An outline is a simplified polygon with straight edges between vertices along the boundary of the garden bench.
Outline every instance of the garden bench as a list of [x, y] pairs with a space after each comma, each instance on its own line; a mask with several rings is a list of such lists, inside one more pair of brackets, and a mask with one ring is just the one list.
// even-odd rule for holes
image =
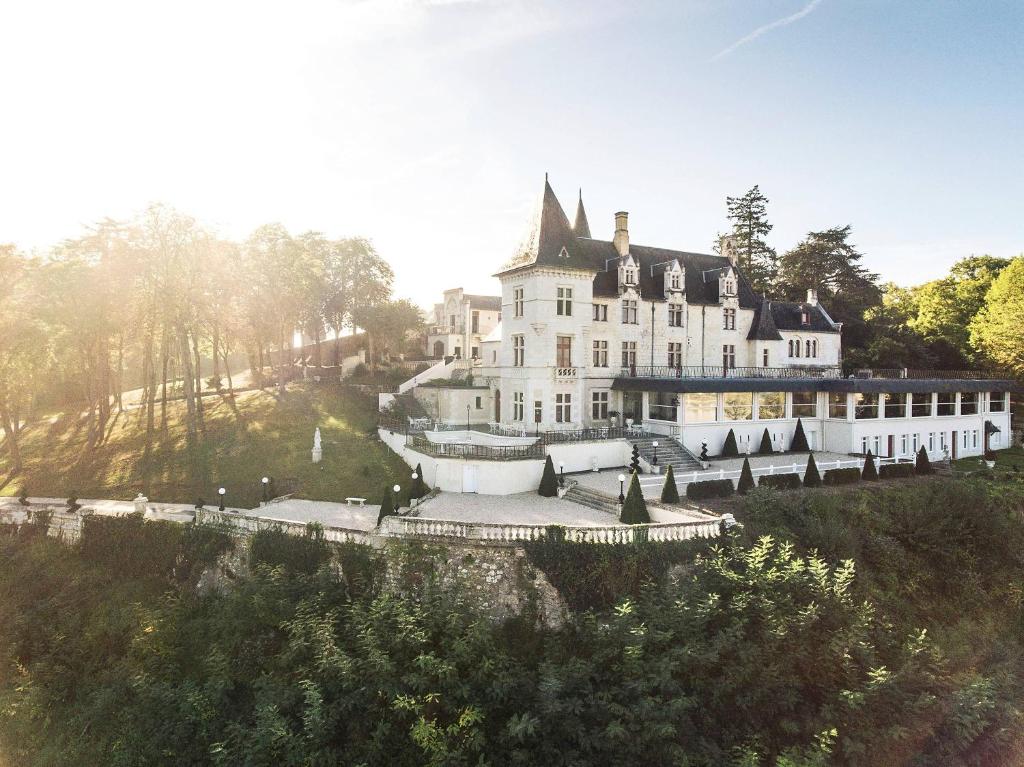
[[346, 503], [349, 505], [355, 505], [364, 506], [366, 499], [357, 497], [346, 497]]

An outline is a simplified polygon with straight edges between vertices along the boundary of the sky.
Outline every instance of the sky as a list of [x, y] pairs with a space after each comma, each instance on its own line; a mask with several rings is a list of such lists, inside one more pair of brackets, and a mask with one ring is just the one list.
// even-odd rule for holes
[[260, 224], [279, 221], [292, 231], [368, 237], [396, 271], [396, 293], [429, 307], [447, 287], [497, 294], [494, 273], [519, 244], [547, 173], [570, 218], [581, 186], [594, 237], [611, 239], [614, 211], [629, 210], [631, 241], [653, 246], [709, 252], [718, 233], [727, 230], [725, 199], [758, 184], [769, 199], [770, 243], [783, 253], [809, 231], [849, 224], [866, 266], [888, 280], [911, 285], [942, 275], [955, 260], [973, 254], [1018, 255], [1024, 245], [1024, 2], [827, 0], [305, 0], [301, 2], [54, 2], [34, 0], [0, 8], [0, 240], [39, 253], [102, 218], [127, 218], [154, 202], [170, 204], [223, 234], [239, 240]]

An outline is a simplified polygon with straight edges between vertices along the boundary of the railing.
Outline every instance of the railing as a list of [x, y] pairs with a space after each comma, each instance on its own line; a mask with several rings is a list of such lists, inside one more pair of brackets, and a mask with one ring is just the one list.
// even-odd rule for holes
[[[739, 479], [743, 467], [732, 470], [706, 470], [674, 475], [677, 485], [681, 488], [692, 482], [721, 479]], [[793, 473], [803, 473], [806, 469], [806, 462], [751, 468], [752, 476], [758, 476]], [[816, 466], [821, 474], [830, 469], [843, 468], [854, 468], [863, 469], [865, 458], [840, 459], [833, 461], [821, 461], [816, 458]], [[881, 465], [892, 463], [914, 463], [914, 458], [882, 457], [875, 457], [876, 468]], [[664, 482], [664, 475], [649, 475], [640, 477], [641, 484], [648, 487], [655, 484], [659, 485]]]
[[627, 526], [567, 527], [561, 526], [498, 524], [463, 522], [417, 517], [402, 517], [388, 516], [379, 530], [380, 535], [410, 538], [428, 538], [461, 539], [504, 544], [544, 540], [554, 533], [571, 542], [601, 544], [625, 544], [645, 541], [658, 542], [688, 540], [694, 538], [711, 538], [719, 535], [719, 520], [715, 519], [672, 523], [661, 523]]
[[546, 455], [543, 445], [538, 442], [528, 445], [495, 446], [466, 443], [433, 443], [424, 437], [410, 432], [407, 436], [406, 445], [414, 451], [437, 457], [504, 461], [511, 460], [543, 459]]
[[837, 379], [842, 377], [841, 370], [838, 366], [749, 367], [701, 366], [632, 366], [620, 368], [619, 377], [642, 378], [728, 378], [797, 379], [813, 378], [820, 379]]
[[928, 369], [918, 369], [900, 368], [898, 369], [855, 369], [849, 373], [853, 378], [862, 379], [878, 378], [883, 379], [905, 379], [928, 380], [932, 379], [961, 380], [999, 380], [1013, 378], [1012, 374], [1000, 374], [994, 371], [982, 370]]
[[626, 438], [644, 436], [636, 431], [631, 431], [631, 427], [616, 426], [610, 427], [588, 427], [540, 432], [540, 443], [545, 444], [553, 444]]
[[577, 376], [577, 367], [556, 367], [554, 370], [554, 377], [557, 379], [575, 379]]
[[457, 326], [451, 325], [431, 325], [427, 327], [427, 335], [436, 335], [461, 334], [461, 330], [457, 330]]
[[[235, 530], [253, 533], [268, 529], [279, 528], [291, 534], [304, 534], [307, 529], [307, 523], [263, 517], [251, 517], [228, 511], [197, 509], [195, 513], [196, 524], [224, 525]], [[321, 524], [325, 541], [337, 543], [367, 543], [369, 534], [365, 531]]]

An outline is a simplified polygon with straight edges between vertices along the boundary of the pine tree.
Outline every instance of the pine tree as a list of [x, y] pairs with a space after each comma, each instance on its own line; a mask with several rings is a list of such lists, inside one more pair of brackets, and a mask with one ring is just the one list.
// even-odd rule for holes
[[763, 455], [771, 455], [774, 451], [772, 441], [767, 428], [765, 428], [763, 433], [758, 451], [758, 454]]
[[737, 493], [741, 495], [745, 495], [755, 488], [755, 484], [751, 468], [749, 463], [749, 459], [745, 458], [743, 464], [737, 488]]
[[409, 492], [410, 498], [420, 499], [427, 495], [430, 491], [429, 486], [424, 482], [421, 464], [417, 464], [415, 471], [417, 479], [413, 481]]
[[925, 475], [933, 473], [933, 469], [931, 465], [930, 460], [923, 444], [918, 451], [916, 459], [915, 472], [921, 475]]
[[731, 458], [739, 456], [736, 437], [733, 430], [731, 428], [728, 433], [722, 449], [721, 457], [726, 458]]
[[552, 460], [549, 454], [546, 458], [538, 494], [544, 497], [553, 497], [557, 495], [558, 483]]
[[642, 492], [639, 484], [638, 473], [633, 472], [626, 498], [620, 513], [620, 522], [624, 524], [645, 524], [650, 522], [650, 518]]
[[803, 482], [804, 487], [820, 487], [823, 483], [819, 472], [816, 463], [813, 453], [810, 452]]
[[766, 207], [768, 200], [756, 185], [741, 197], [727, 197], [728, 218], [732, 221], [732, 234], [734, 246], [738, 255], [738, 263], [756, 293], [771, 295], [778, 278], [778, 257], [775, 250], [762, 239], [774, 228], [767, 221]]
[[394, 515], [395, 511], [391, 488], [386, 485], [383, 491], [380, 509], [377, 522], [377, 525], [380, 526], [386, 516]]
[[664, 503], [680, 503], [680, 498], [678, 488], [676, 484], [672, 465], [670, 464], [667, 470], [661, 494], [661, 501]]
[[869, 448], [866, 455], [861, 477], [864, 481], [877, 481], [879, 477], [872, 452]]
[[799, 417], [791, 445], [791, 452], [807, 452], [810, 450], [802, 424], [802, 421]]
[[639, 464], [640, 455], [638, 446], [635, 442], [633, 445], [630, 467], [630, 472], [634, 474], [640, 473], [640, 462]]

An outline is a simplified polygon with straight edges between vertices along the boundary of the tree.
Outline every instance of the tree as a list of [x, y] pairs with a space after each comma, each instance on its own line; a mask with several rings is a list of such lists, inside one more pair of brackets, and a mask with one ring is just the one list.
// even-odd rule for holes
[[739, 457], [737, 442], [733, 429], [730, 428], [722, 449], [721, 457], [726, 458]]
[[630, 472], [637, 475], [641, 469], [639, 461], [640, 461], [640, 455], [638, 445], [633, 443], [630, 467]]
[[879, 478], [872, 451], [869, 449], [866, 454], [865, 461], [862, 471], [861, 478], [866, 481], [877, 481]]
[[1024, 325], [1024, 256], [1018, 256], [995, 278], [986, 294], [984, 304], [970, 325], [971, 342], [975, 349], [991, 360], [1010, 369], [1017, 376], [1024, 375], [1024, 335], [1020, 332]]
[[672, 465], [670, 464], [666, 473], [661, 495], [661, 501], [664, 503], [679, 503], [680, 499], [678, 488], [676, 484]]
[[737, 487], [737, 493], [741, 495], [745, 495], [755, 488], [755, 483], [748, 458], [744, 458], [740, 476]]
[[816, 463], [813, 453], [810, 453], [803, 481], [804, 487], [820, 487], [823, 483], [819, 472]]
[[793, 439], [790, 448], [791, 452], [809, 452], [809, 447], [801, 420], [799, 417], [798, 419]]
[[381, 504], [377, 522], [378, 527], [382, 524], [385, 517], [395, 514], [395, 508], [392, 494], [392, 490], [390, 486], [385, 486], [383, 490]]
[[779, 267], [776, 251], [767, 244], [764, 238], [772, 229], [772, 225], [767, 222], [766, 207], [768, 200], [756, 185], [740, 197], [727, 197], [728, 218], [732, 223], [733, 246], [737, 253], [739, 266], [757, 293], [772, 294], [777, 283]]
[[399, 352], [404, 351], [406, 340], [423, 328], [423, 318], [420, 309], [408, 299], [382, 302], [369, 306], [359, 312], [360, 325], [366, 332], [378, 358], [390, 351]]
[[765, 428], [759, 445], [758, 454], [765, 455], [771, 455], [774, 451], [771, 437], [767, 428]]
[[558, 483], [552, 460], [549, 454], [545, 460], [542, 476], [538, 492], [542, 497], [553, 497], [557, 495]]
[[645, 524], [651, 521], [639, 483], [638, 473], [634, 472], [630, 481], [630, 485], [620, 513], [620, 522], [624, 524]]
[[924, 446], [922, 445], [917, 453], [915, 465], [915, 473], [921, 475], [928, 475], [933, 473], [933, 469], [931, 465], [930, 460]]

